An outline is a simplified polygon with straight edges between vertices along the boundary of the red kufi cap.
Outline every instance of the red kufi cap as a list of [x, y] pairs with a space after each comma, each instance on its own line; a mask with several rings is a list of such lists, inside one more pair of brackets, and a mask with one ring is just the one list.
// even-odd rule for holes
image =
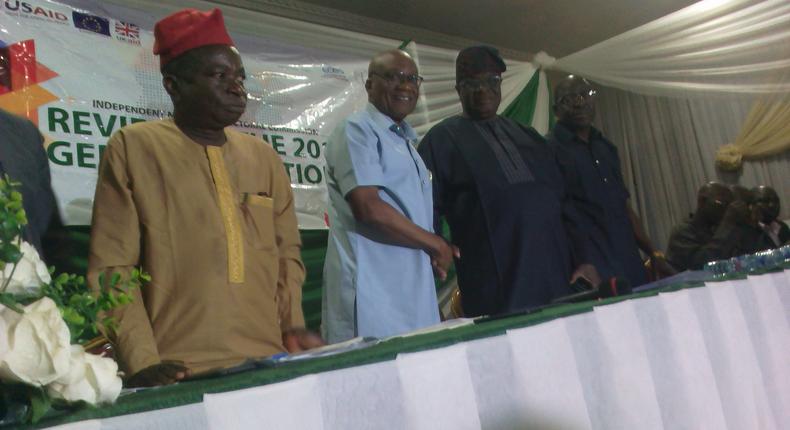
[[216, 8], [210, 11], [201, 11], [194, 9], [185, 9], [174, 13], [157, 22], [154, 30], [155, 40], [153, 48], [153, 53], [160, 56], [160, 65], [163, 66], [182, 54], [192, 49], [208, 45], [224, 45], [233, 46], [233, 42], [226, 29], [221, 11]]

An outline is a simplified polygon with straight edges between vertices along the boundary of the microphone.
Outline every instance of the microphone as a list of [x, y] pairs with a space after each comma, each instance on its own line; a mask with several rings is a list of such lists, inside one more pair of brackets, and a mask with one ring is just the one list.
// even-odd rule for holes
[[614, 276], [604, 280], [599, 285], [594, 286], [587, 280], [583, 278], [578, 278], [574, 283], [570, 284], [570, 288], [574, 293], [556, 298], [552, 300], [551, 304], [564, 303], [571, 303], [608, 298], [630, 293], [630, 284], [624, 277]]

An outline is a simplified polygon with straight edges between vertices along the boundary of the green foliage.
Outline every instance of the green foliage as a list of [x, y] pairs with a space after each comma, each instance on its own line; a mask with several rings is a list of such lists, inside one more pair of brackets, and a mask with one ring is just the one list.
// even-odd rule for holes
[[[21, 238], [24, 226], [28, 223], [22, 203], [22, 195], [17, 189], [20, 184], [12, 181], [6, 174], [0, 181], [0, 270], [5, 269], [6, 264], [15, 264], [23, 257], [20, 248]], [[6, 289], [11, 277], [9, 277], [0, 288], [0, 293]]]
[[114, 331], [117, 325], [113, 319], [105, 316], [107, 312], [115, 308], [126, 305], [132, 302], [132, 289], [141, 287], [143, 283], [150, 281], [150, 276], [136, 268], [131, 271], [129, 278], [123, 281], [121, 274], [116, 272], [108, 279], [102, 273], [99, 278], [100, 289], [97, 293], [90, 290], [84, 277], [72, 274], [62, 274], [55, 276], [49, 284], [42, 285], [41, 295], [51, 298], [57, 305], [70, 331], [72, 343], [79, 343], [83, 344], [100, 335], [103, 330]]
[[28, 414], [25, 418], [25, 421], [36, 423], [48, 412], [51, 406], [51, 400], [43, 387], [37, 387], [27, 386], [28, 394], [29, 392], [30, 408]]
[[51, 407], [51, 400], [44, 388], [32, 386], [20, 383], [6, 383], [0, 382], [0, 418], [10, 419], [28, 423], [36, 423], [48, 412]]
[[[12, 181], [6, 176], [0, 179], [0, 270], [4, 270], [7, 264], [13, 264], [10, 275], [0, 287], [0, 304], [19, 313], [23, 312], [23, 306], [47, 296], [55, 302], [70, 332], [72, 344], [77, 343], [84, 344], [104, 333], [113, 332], [117, 327], [115, 320], [107, 315], [110, 310], [132, 303], [132, 290], [151, 280], [151, 276], [137, 268], [132, 268], [127, 277], [114, 271], [108, 279], [103, 273], [99, 277], [99, 291], [92, 291], [84, 276], [62, 273], [56, 276], [54, 267], [50, 267], [51, 282], [42, 285], [35, 295], [10, 294], [5, 291], [22, 256], [20, 248], [23, 230], [27, 220], [22, 204], [22, 195], [16, 190], [20, 184]], [[9, 405], [23, 405], [24, 414], [17, 416], [23, 422], [36, 424], [54, 405], [44, 388], [15, 383], [11, 384], [0, 381], [0, 420], [11, 410]]]
[[[29, 304], [43, 297], [48, 297], [56, 303], [70, 331], [72, 343], [84, 343], [100, 335], [103, 329], [114, 331], [117, 323], [111, 318], [104, 316], [110, 310], [128, 304], [132, 301], [131, 289], [141, 287], [143, 283], [150, 281], [150, 276], [136, 268], [131, 270], [128, 279], [124, 279], [120, 273], [114, 271], [108, 281], [103, 274], [99, 276], [99, 291], [92, 292], [83, 276], [63, 273], [55, 276], [55, 268], [49, 268], [53, 280], [48, 284], [42, 285], [38, 294], [34, 296], [21, 296], [4, 293], [12, 274], [0, 288], [0, 303], [17, 312], [22, 312], [21, 305]], [[22, 256], [19, 246], [24, 228], [27, 222], [22, 203], [22, 195], [17, 190], [20, 184], [12, 181], [6, 175], [0, 182], [0, 259], [1, 269], [7, 264], [14, 264], [13, 271]]]

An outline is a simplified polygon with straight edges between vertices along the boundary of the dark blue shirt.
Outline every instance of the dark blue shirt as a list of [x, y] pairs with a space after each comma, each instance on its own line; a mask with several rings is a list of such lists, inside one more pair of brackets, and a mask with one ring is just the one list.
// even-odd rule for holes
[[589, 142], [585, 142], [561, 123], [557, 123], [547, 138], [551, 144], [561, 146], [570, 153], [587, 199], [599, 205], [604, 215], [604, 219], [588, 217], [584, 228], [598, 230], [598, 255], [593, 258], [594, 263], [603, 277], [624, 276], [633, 288], [648, 282], [647, 275], [642, 262], [627, 207], [627, 202], [630, 196], [623, 179], [617, 148], [595, 128], [591, 130]]

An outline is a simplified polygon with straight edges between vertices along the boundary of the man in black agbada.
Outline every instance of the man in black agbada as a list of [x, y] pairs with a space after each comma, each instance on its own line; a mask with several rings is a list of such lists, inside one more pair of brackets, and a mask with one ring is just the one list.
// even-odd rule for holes
[[464, 113], [444, 120], [429, 131], [419, 146], [419, 151], [432, 175], [434, 195], [435, 221], [444, 216], [449, 225], [453, 243], [460, 248], [461, 257], [456, 264], [464, 314], [470, 316], [508, 312], [547, 304], [554, 298], [572, 293], [569, 282], [583, 276], [596, 286], [600, 280], [593, 266], [586, 264], [587, 237], [576, 226], [577, 215], [573, 203], [572, 186], [559, 156], [536, 131], [496, 114], [501, 98], [501, 76], [506, 67], [498, 52], [490, 47], [481, 46], [462, 49], [456, 61], [456, 86]]

